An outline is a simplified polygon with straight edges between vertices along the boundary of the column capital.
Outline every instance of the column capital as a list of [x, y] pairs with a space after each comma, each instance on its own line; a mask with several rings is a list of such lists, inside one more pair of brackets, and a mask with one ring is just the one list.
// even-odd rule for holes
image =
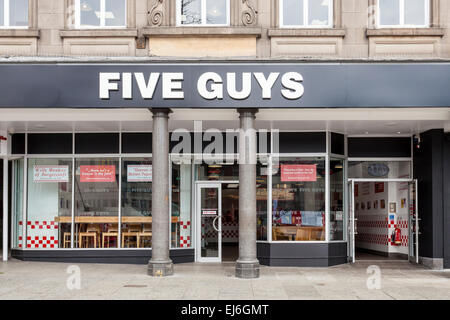
[[174, 112], [169, 108], [149, 108], [149, 110], [153, 115], [154, 116], [164, 117], [168, 117], [170, 113]]
[[239, 108], [241, 109], [237, 109], [237, 113], [238, 112], [240, 117], [256, 117], [256, 113], [260, 112], [259, 111], [259, 109], [255, 108]]

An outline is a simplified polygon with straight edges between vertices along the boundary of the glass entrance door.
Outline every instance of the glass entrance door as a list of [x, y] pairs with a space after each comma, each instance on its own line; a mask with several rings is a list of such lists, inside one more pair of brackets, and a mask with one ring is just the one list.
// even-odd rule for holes
[[354, 192], [355, 190], [355, 184], [353, 180], [348, 181], [348, 216], [347, 214], [348, 230], [347, 234], [348, 236], [348, 260], [351, 264], [355, 262], [355, 236], [356, 232], [355, 219], [355, 206], [354, 208], [355, 200], [354, 202], [355, 196]]
[[418, 187], [417, 180], [414, 180], [409, 183], [409, 190], [408, 194], [409, 198], [409, 211], [408, 228], [409, 232], [408, 237], [409, 255], [409, 261], [412, 262], [419, 263], [419, 249], [418, 245], [419, 239], [419, 222], [420, 220], [418, 214]]
[[221, 183], [206, 183], [204, 184], [197, 184], [197, 199], [196, 203], [197, 221], [197, 261], [202, 262], [221, 262], [222, 258], [222, 236], [221, 231], [222, 227], [221, 192]]

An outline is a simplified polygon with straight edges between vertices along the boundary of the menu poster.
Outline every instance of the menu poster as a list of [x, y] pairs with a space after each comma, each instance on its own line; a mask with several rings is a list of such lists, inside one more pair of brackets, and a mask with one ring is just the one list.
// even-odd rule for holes
[[116, 169], [115, 165], [80, 165], [80, 182], [116, 182]]
[[69, 182], [69, 165], [33, 165], [33, 182]]
[[314, 163], [314, 165], [281, 165], [281, 182], [313, 182], [317, 181], [317, 167]]
[[152, 180], [152, 165], [128, 165], [127, 168], [127, 181], [130, 182], [151, 182]]

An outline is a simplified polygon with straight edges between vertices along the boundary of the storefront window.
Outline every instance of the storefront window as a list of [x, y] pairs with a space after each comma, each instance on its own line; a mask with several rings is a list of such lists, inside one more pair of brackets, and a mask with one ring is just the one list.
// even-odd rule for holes
[[[121, 212], [122, 224], [122, 248], [132, 247], [145, 248], [151, 248], [152, 232], [152, 217], [151, 212], [152, 190], [152, 163], [151, 158], [124, 158], [122, 161], [122, 197], [121, 204], [122, 208]], [[109, 238], [117, 239], [117, 230], [109, 230]], [[108, 239], [107, 243], [110, 243]]]
[[191, 196], [192, 198], [191, 187], [192, 183], [191, 164], [189, 161], [184, 162], [174, 161], [172, 164], [172, 187], [171, 230], [171, 244], [172, 248], [188, 248], [193, 247], [192, 235], [191, 230], [192, 230], [191, 207], [192, 209]]
[[177, 0], [177, 17], [178, 25], [196, 25], [200, 26], [213, 25], [229, 25], [229, 0], [217, 0], [213, 1], [203, 0]]
[[273, 163], [272, 178], [272, 239], [275, 241], [321, 241], [325, 240], [325, 159], [321, 157], [317, 158], [285, 158], [274, 159]]
[[267, 240], [267, 203], [268, 199], [267, 178], [268, 168], [266, 159], [262, 160], [264, 161], [258, 162], [256, 170], [257, 170], [256, 182], [257, 190], [256, 188], [257, 211], [257, 240]]
[[331, 27], [332, 21], [332, 0], [280, 0], [280, 4], [281, 8], [280, 13], [280, 27], [313, 27], [315, 26], [320, 27]]
[[24, 168], [23, 170], [24, 163], [23, 159], [13, 160], [13, 196], [12, 211], [14, 221], [13, 236], [14, 234], [12, 248], [24, 248], [23, 233], [23, 180]]
[[72, 179], [72, 159], [28, 159], [27, 186], [27, 248], [70, 248], [71, 237]]
[[344, 160], [332, 159], [330, 161], [330, 220], [329, 218], [330, 226], [330, 240], [344, 240], [344, 211], [343, 207], [344, 191]]
[[28, 0], [0, 0], [0, 27], [23, 28], [28, 26]]
[[118, 166], [119, 162], [118, 159], [108, 158], [85, 158], [83, 159], [76, 159], [75, 200], [75, 219], [76, 247], [82, 248], [117, 247], [117, 238], [110, 235], [117, 233], [118, 223], [118, 196], [119, 192], [118, 183]]
[[76, 13], [77, 27], [86, 28], [113, 27], [126, 27], [126, 0], [76, 0]]
[[349, 161], [348, 166], [348, 178], [368, 178], [372, 179], [401, 178], [411, 178], [411, 161]]

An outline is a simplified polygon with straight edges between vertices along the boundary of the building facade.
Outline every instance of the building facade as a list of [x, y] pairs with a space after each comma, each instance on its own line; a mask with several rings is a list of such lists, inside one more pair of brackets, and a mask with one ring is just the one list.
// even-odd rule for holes
[[0, 129], [3, 164], [3, 260], [10, 255], [22, 260], [124, 263], [149, 263], [149, 275], [172, 275], [172, 263], [236, 261], [236, 276], [247, 278], [258, 277], [260, 264], [278, 266], [329, 266], [381, 255], [394, 259], [405, 259], [435, 268], [450, 267], [450, 170], [450, 94], [448, 88], [450, 81], [450, 2], [443, 0], [121, 0], [0, 0]]

